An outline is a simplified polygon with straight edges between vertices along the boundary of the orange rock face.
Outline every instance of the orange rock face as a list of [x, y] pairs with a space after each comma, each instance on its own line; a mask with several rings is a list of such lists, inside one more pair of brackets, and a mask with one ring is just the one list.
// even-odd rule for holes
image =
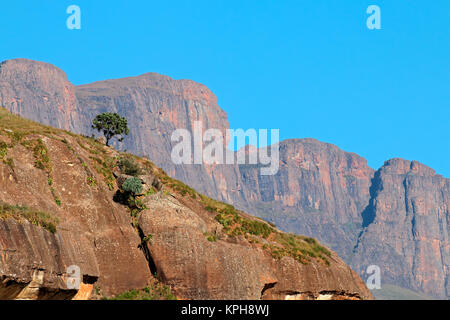
[[330, 299], [371, 299], [371, 295], [357, 274], [348, 267], [336, 254], [332, 253], [329, 266], [315, 260], [303, 265], [290, 257], [285, 257], [280, 260], [275, 259], [266, 251], [251, 244], [242, 237], [229, 239], [225, 237], [217, 241], [209, 242], [203, 233], [209, 230], [217, 230], [218, 226], [212, 215], [194, 205], [191, 201], [179, 200], [161, 194], [148, 198], [145, 203], [149, 209], [143, 212], [138, 220], [144, 234], [153, 234], [152, 242], [148, 247], [155, 268], [164, 282], [172, 286], [178, 296], [188, 299], [255, 299], [319, 299], [325, 295]]
[[[18, 221], [14, 219], [0, 219], [0, 298], [7, 299], [16, 298], [34, 279], [39, 290], [33, 298], [52, 299], [72, 297], [77, 292], [66, 288], [66, 268], [72, 265], [79, 266], [86, 285], [95, 284], [103, 288], [105, 294], [111, 294], [142, 286], [149, 278], [148, 264], [138, 247], [141, 240], [130, 225], [127, 210], [111, 200], [114, 194], [105, 184], [102, 176], [97, 173], [91, 160], [92, 154], [80, 146], [75, 137], [65, 134], [57, 138], [34, 135], [26, 137], [23, 142], [41, 138], [50, 155], [51, 163], [51, 187], [48, 174], [43, 170], [36, 168], [33, 151], [26, 148], [21, 144], [8, 148], [8, 157], [15, 160], [13, 168], [0, 161], [0, 201], [7, 204], [25, 206], [46, 212], [58, 218], [59, 222], [56, 235], [34, 225], [25, 219]], [[88, 176], [99, 183], [92, 187], [88, 185]], [[6, 133], [0, 127], [0, 137]], [[36, 280], [36, 272], [42, 276]], [[60, 202], [60, 207], [56, 201], [56, 197]], [[130, 264], [133, 269], [130, 273]]]

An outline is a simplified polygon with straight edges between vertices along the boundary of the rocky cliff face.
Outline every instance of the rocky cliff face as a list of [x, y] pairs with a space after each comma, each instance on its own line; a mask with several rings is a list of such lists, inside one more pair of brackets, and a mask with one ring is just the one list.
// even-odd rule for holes
[[[399, 192], [389, 193], [390, 197], [375, 198], [379, 186], [388, 184], [379, 182], [381, 174], [367, 166], [366, 160], [353, 153], [344, 152], [335, 146], [310, 139], [283, 141], [279, 143], [280, 159], [280, 169], [275, 176], [260, 176], [258, 166], [240, 165], [174, 165], [170, 157], [173, 144], [170, 140], [171, 133], [178, 128], [192, 129], [194, 121], [200, 120], [205, 128], [227, 129], [228, 125], [225, 114], [217, 105], [215, 96], [204, 86], [187, 80], [176, 80], [156, 74], [146, 74], [139, 77], [104, 81], [77, 87], [69, 87], [70, 96], [75, 96], [75, 103], [68, 99], [61, 102], [38, 104], [45, 92], [55, 90], [53, 96], [63, 96], [60, 85], [66, 81], [62, 71], [53, 67], [57, 71], [38, 72], [40, 63], [26, 60], [16, 60], [3, 63], [0, 70], [0, 103], [10, 110], [44, 123], [90, 135], [89, 123], [97, 113], [107, 111], [118, 112], [130, 120], [131, 134], [120, 147], [140, 155], [146, 155], [171, 176], [178, 178], [211, 197], [230, 203], [241, 209], [271, 221], [284, 230], [315, 237], [330, 247], [362, 274], [369, 264], [383, 265], [382, 272], [383, 281], [428, 293], [440, 298], [448, 297], [448, 292], [442, 289], [448, 286], [448, 225], [441, 222], [448, 219], [448, 201], [448, 179], [430, 175], [428, 183], [421, 182], [414, 186], [414, 193], [423, 198], [429, 209], [439, 213], [439, 219], [416, 219], [414, 224], [422, 230], [434, 230], [433, 233], [422, 231], [420, 238], [414, 235], [417, 229], [409, 228], [408, 221], [401, 218], [404, 210], [410, 214], [413, 209], [402, 198], [403, 194], [401, 190], [407, 187], [401, 178], [390, 181], [393, 189]], [[418, 267], [414, 260], [429, 261], [430, 255], [421, 250], [391, 250], [390, 244], [381, 245], [388, 235], [398, 238], [405, 248], [411, 246], [411, 238], [417, 248], [434, 241], [433, 262], [426, 269]], [[405, 204], [405, 209], [395, 206], [390, 212], [398, 227], [376, 229], [374, 225], [395, 223], [378, 217], [381, 206], [392, 206], [394, 201]], [[397, 267], [400, 258], [406, 265], [414, 265], [414, 276], [410, 276], [411, 268]], [[397, 251], [397, 258], [374, 259], [383, 255], [390, 256]], [[12, 101], [18, 98], [22, 101], [19, 110]], [[57, 112], [62, 104], [67, 114]], [[437, 289], [431, 289], [436, 281], [440, 283]], [[436, 255], [438, 246], [442, 255]], [[400, 236], [400, 229], [406, 234]], [[45, 114], [53, 115], [54, 120]]]
[[[29, 222], [25, 218], [12, 219], [11, 209], [1, 210], [0, 217], [0, 298], [47, 298], [70, 297], [77, 293], [67, 289], [65, 283], [67, 266], [76, 265], [82, 269], [85, 287], [91, 289], [94, 283], [103, 288], [106, 295], [142, 286], [149, 278], [148, 265], [138, 246], [141, 240], [131, 226], [125, 210], [111, 199], [115, 193], [107, 188], [102, 175], [97, 172], [94, 160], [94, 152], [99, 152], [75, 137], [61, 133], [51, 128], [44, 128], [7, 116], [3, 108], [0, 117], [0, 144], [2, 148], [0, 159], [0, 202], [15, 206], [17, 205], [47, 213], [59, 220], [58, 231], [54, 234]], [[132, 264], [133, 272], [129, 271]]]
[[3, 62], [0, 65], [0, 105], [17, 114], [20, 114], [29, 119], [41, 122], [54, 127], [65, 128], [72, 131], [81, 132], [86, 126], [85, 122], [80, 111], [73, 84], [68, 81], [65, 73], [61, 70], [52, 65], [42, 62], [32, 61], [24, 59], [16, 59]]
[[340, 256], [346, 259], [351, 256], [354, 243], [357, 239], [362, 222], [361, 213], [369, 202], [369, 191], [370, 181], [374, 173], [372, 169], [367, 166], [366, 160], [355, 154], [345, 152], [330, 144], [322, 143], [313, 139], [304, 139], [300, 140], [288, 140], [280, 142], [280, 170], [275, 176], [260, 176], [258, 166], [254, 167], [241, 165], [239, 169], [241, 180], [242, 198], [234, 200], [242, 207], [248, 209], [254, 207], [258, 208], [257, 214], [273, 222], [284, 229], [293, 232], [309, 235], [313, 234], [339, 252]]
[[423, 291], [435, 297], [448, 297], [450, 293], [450, 281], [449, 267], [450, 263], [449, 230], [450, 180], [435, 174], [434, 170], [414, 161], [412, 162], [401, 159], [392, 159], [376, 172], [371, 189], [371, 199], [369, 205], [363, 213], [363, 230], [355, 246], [352, 265], [361, 266], [376, 264], [383, 270], [383, 276], [386, 281], [419, 291]]
[[[236, 210], [232, 207], [205, 197], [178, 181], [170, 178], [161, 170], [147, 160], [131, 157], [104, 146], [96, 141], [22, 119], [0, 108], [0, 299], [82, 299], [114, 295], [127, 290], [146, 287], [155, 274], [181, 299], [372, 299], [371, 295], [360, 278], [336, 254], [321, 246], [313, 239], [284, 234], [265, 223]], [[133, 202], [124, 201], [119, 190], [126, 176], [117, 161], [124, 156], [141, 168], [139, 176], [144, 190]], [[74, 265], [80, 267], [81, 285], [79, 290], [67, 287], [68, 267]], [[283, 239], [293, 240], [294, 247]]]

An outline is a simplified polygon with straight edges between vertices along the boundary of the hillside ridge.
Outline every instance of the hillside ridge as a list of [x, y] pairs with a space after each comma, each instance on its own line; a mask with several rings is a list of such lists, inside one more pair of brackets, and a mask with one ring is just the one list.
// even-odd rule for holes
[[[0, 108], [0, 250], [0, 299], [99, 299], [103, 297], [138, 297], [199, 299], [373, 299], [362, 281], [336, 254], [309, 237], [285, 234], [266, 222], [238, 210], [232, 206], [206, 197], [183, 183], [168, 176], [149, 160], [108, 148], [96, 140], [46, 126], [19, 117]], [[68, 271], [72, 265], [80, 268], [81, 285], [79, 289], [67, 287]], [[132, 197], [123, 186], [128, 179], [139, 179], [143, 192]], [[157, 292], [159, 296], [151, 295], [147, 292]]]

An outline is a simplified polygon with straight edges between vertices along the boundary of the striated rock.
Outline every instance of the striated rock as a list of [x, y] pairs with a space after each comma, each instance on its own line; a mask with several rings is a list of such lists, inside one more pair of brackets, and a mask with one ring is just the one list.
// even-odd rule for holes
[[239, 166], [241, 198], [232, 199], [240, 209], [258, 208], [256, 214], [273, 222], [278, 226], [287, 231], [316, 237], [338, 252], [345, 260], [349, 257], [359, 233], [362, 222], [361, 212], [368, 205], [370, 180], [373, 175], [373, 170], [367, 166], [367, 161], [355, 154], [345, 152], [333, 145], [320, 142], [313, 139], [303, 139], [299, 140], [288, 140], [280, 142], [280, 168], [277, 174], [273, 176], [260, 176], [259, 171], [259, 166], [247, 166], [243, 165]]
[[450, 274], [449, 270], [450, 260], [449, 231], [450, 180], [435, 174], [434, 170], [415, 161], [411, 162], [401, 159], [393, 159], [386, 162], [384, 166], [376, 172], [372, 185], [370, 203], [363, 213], [363, 231], [355, 247], [352, 263], [362, 274], [365, 270], [360, 267], [372, 264], [379, 265], [382, 271], [382, 276], [385, 282], [392, 283], [418, 291], [425, 292], [435, 297], [446, 298], [450, 295]]

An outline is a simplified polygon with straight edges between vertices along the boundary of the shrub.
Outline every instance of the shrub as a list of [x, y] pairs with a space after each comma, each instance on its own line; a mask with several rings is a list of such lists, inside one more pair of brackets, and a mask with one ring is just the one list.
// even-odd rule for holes
[[154, 235], [150, 234], [146, 236], [141, 240], [144, 242], [148, 242], [146, 243], [150, 242], [153, 237], [153, 236]]
[[96, 186], [96, 180], [92, 177], [89, 176], [87, 179], [87, 182], [89, 186], [94, 187]]
[[137, 176], [141, 174], [141, 170], [137, 163], [132, 158], [128, 157], [123, 157], [118, 161], [118, 165], [122, 173], [127, 174], [125, 175]]
[[202, 234], [207, 238], [208, 241], [212, 242], [216, 242], [217, 240], [217, 239], [216, 235], [209, 232], [206, 232]]
[[4, 142], [0, 142], [0, 158], [1, 158], [5, 157], [8, 153], [8, 145]]
[[134, 195], [142, 193], [142, 190], [143, 188], [141, 180], [135, 177], [131, 177], [126, 180], [125, 181], [122, 186], [122, 190], [126, 192], [128, 192]]
[[5, 160], [3, 160], [3, 163], [7, 165], [12, 169], [14, 168], [14, 160], [12, 158], [8, 158]]

